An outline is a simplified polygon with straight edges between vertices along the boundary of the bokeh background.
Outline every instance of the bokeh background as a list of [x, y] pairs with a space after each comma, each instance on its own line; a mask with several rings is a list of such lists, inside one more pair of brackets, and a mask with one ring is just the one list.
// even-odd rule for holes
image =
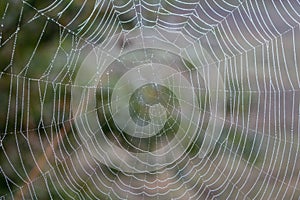
[[[63, 1], [37, 1], [1, 0], [0, 5], [0, 165], [0, 198], [7, 199], [150, 199], [235, 199], [298, 199], [300, 195], [300, 149], [299, 58], [299, 38], [300, 6], [298, 1], [240, 1], [236, 0], [194, 1], [159, 0], [143, 1], [87, 1], [83, 0]], [[94, 46], [100, 44], [112, 35], [144, 27], [155, 27], [182, 32], [199, 41], [216, 63], [223, 78], [226, 89], [217, 92], [225, 93], [224, 106], [225, 110], [224, 125], [216, 146], [205, 158], [197, 157], [201, 145], [202, 135], [208, 122], [203, 116], [203, 126], [197, 138], [186, 150], [185, 157], [174, 163], [166, 173], [160, 171], [153, 173], [129, 174], [109, 167], [99, 162], [84, 148], [76, 130], [71, 104], [71, 92], [77, 72], [86, 56]], [[110, 112], [104, 108], [100, 118], [103, 131], [110, 137], [126, 145], [126, 141], [114, 137], [111, 121], [104, 118]], [[110, 85], [102, 85], [101, 102], [109, 102]], [[209, 98], [207, 93], [203, 92], [200, 107], [209, 114]], [[142, 95], [155, 95], [151, 89], [140, 92]], [[134, 102], [133, 109], [142, 109], [140, 104]], [[109, 83], [113, 84], [117, 81], [111, 74]], [[141, 147], [148, 144], [139, 143]], [[125, 48], [120, 43], [119, 48]]]

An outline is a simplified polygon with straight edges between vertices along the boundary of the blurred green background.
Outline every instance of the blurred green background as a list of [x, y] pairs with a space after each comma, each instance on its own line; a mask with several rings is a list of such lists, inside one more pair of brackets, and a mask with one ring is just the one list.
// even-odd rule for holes
[[[221, 199], [227, 197], [241, 199], [246, 196], [250, 198], [265, 198], [269, 195], [274, 198], [279, 190], [277, 197], [294, 198], [299, 197], [299, 139], [298, 125], [299, 96], [295, 89], [291, 91], [285, 86], [283, 93], [272, 93], [270, 89], [276, 73], [282, 73], [283, 86], [288, 82], [285, 73], [276, 68], [272, 74], [265, 73], [265, 64], [272, 61], [259, 59], [255, 54], [266, 54], [267, 49], [260, 48], [254, 53], [243, 52], [236, 60], [224, 59], [220, 64], [226, 87], [226, 98], [223, 103], [226, 107], [226, 117], [222, 133], [216, 146], [205, 158], [197, 157], [208, 121], [205, 117], [199, 135], [186, 151], [186, 156], [171, 166], [167, 173], [127, 174], [108, 167], [98, 162], [84, 149], [73, 122], [73, 114], [71, 110], [71, 88], [77, 71], [86, 55], [92, 48], [113, 34], [139, 27], [138, 20], [142, 21], [144, 26], [154, 26], [158, 13], [143, 9], [143, 16], [134, 17], [140, 7], [131, 9], [132, 3], [123, 1], [86, 1], [82, 0], [66, 1], [29, 1], [5, 0], [0, 2], [0, 135], [0, 198], [31, 199], [84, 199], [88, 198], [113, 199], [125, 198], [130, 199], [168, 199], [179, 197], [187, 199], [192, 196], [196, 199], [213, 198], [215, 194]], [[191, 10], [191, 5], [172, 1], [154, 1], [147, 1], [153, 10], [160, 11], [159, 18], [175, 24], [184, 20], [184, 10]], [[116, 140], [126, 146], [126, 141], [112, 133], [113, 122], [102, 118], [103, 129], [111, 140]], [[207, 93], [203, 93], [200, 102], [201, 109], [209, 113], [209, 99]], [[106, 85], [102, 90], [108, 93], [102, 93], [100, 101], [107, 102], [112, 85]], [[223, 8], [233, 11], [240, 1], [227, 1]], [[210, 34], [221, 39], [226, 33], [217, 29]], [[288, 45], [292, 36], [286, 35], [281, 42]], [[287, 74], [295, 74], [292, 67], [287, 67]], [[143, 119], [147, 118], [142, 109], [139, 114]], [[278, 47], [271, 40], [270, 49]], [[136, 101], [135, 105], [137, 110], [142, 106]], [[181, 11], [171, 5], [181, 5]], [[287, 65], [281, 61], [276, 65], [281, 66]], [[108, 116], [104, 108], [102, 116]], [[147, 147], [147, 141], [139, 147]], [[169, 25], [175, 30], [182, 28]], [[248, 42], [253, 42], [249, 34]], [[202, 37], [195, 33], [194, 38]], [[291, 49], [297, 44], [292, 42]], [[235, 37], [242, 43], [241, 37]], [[228, 16], [228, 23], [233, 22]], [[172, 16], [171, 12], [179, 12]], [[245, 65], [245, 57], [249, 59]], [[295, 82], [295, 76], [290, 81]], [[216, 5], [215, 10], [221, 9]], [[217, 45], [212, 43], [214, 49]]]

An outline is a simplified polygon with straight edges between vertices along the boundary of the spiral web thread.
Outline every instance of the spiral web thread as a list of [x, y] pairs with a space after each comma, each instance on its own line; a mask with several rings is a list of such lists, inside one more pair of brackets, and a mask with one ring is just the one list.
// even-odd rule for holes
[[[4, 1], [0, 2], [0, 100], [0, 128], [1, 132], [0, 169], [0, 196], [4, 199], [140, 199], [298, 199], [300, 195], [300, 153], [299, 54], [299, 41], [300, 1], [240, 1], [236, 0], [188, 1], [171, 0], [133, 1], [87, 1], [81, 0], [44, 2], [40, 1]], [[131, 54], [131, 65], [163, 63], [169, 48], [162, 54], [146, 54], [147, 38], [164, 45], [172, 46], [179, 51], [180, 58], [188, 48], [196, 51], [187, 53], [188, 61], [177, 75], [186, 74], [185, 78], [190, 81], [190, 75], [216, 66], [218, 73], [212, 74], [197, 74], [192, 81], [192, 90], [202, 94], [199, 105], [190, 105], [193, 111], [198, 108], [203, 118], [193, 121], [181, 110], [180, 123], [187, 123], [186, 127], [197, 126], [196, 136], [191, 136], [189, 145], [182, 146], [179, 157], [174, 156], [178, 151], [170, 152], [170, 163], [165, 165], [169, 160], [160, 160], [157, 169], [140, 171], [139, 164], [127, 162], [137, 171], [125, 171], [113, 152], [102, 150], [102, 154], [93, 152], [103, 146], [93, 139], [101, 132], [121, 132], [120, 126], [110, 126], [116, 116], [111, 109], [110, 95], [104, 100], [103, 93], [112, 90], [124, 92], [123, 88], [116, 89], [112, 85], [119, 68], [113, 67], [102, 76], [103, 84], [94, 81], [102, 71], [99, 63], [105, 63], [107, 59], [118, 61], [123, 53], [135, 45], [145, 53], [146, 60], [139, 60], [137, 54]], [[203, 137], [214, 138], [207, 132], [209, 125], [207, 118], [219, 120], [221, 129], [213, 128], [218, 136], [215, 144], [202, 156]], [[93, 61], [98, 64], [94, 74], [88, 74], [89, 80], [81, 75], [79, 85], [75, 80], [83, 67], [84, 59], [91, 54], [95, 55]], [[111, 141], [126, 149], [131, 143], [121, 135], [106, 135], [105, 141]], [[221, 76], [225, 86], [210, 89], [204, 81], [218, 77], [217, 74]], [[164, 124], [166, 112], [161, 111], [162, 107], [151, 107], [152, 115], [159, 114], [155, 119], [158, 124]], [[89, 122], [89, 115], [98, 111], [103, 118], [96, 130]], [[88, 104], [89, 95], [95, 94], [100, 91], [100, 103], [93, 107]], [[173, 148], [168, 139], [163, 141], [157, 136], [154, 144]], [[184, 78], [180, 77], [174, 85], [181, 92], [188, 89], [182, 85]], [[212, 101], [225, 111], [217, 114], [212, 112]], [[140, 138], [138, 150], [149, 150], [150, 142], [143, 145]], [[180, 126], [181, 138], [188, 138], [190, 133]], [[170, 57], [169, 66], [177, 65], [178, 57]], [[159, 35], [140, 34], [154, 29], [158, 31]], [[92, 132], [95, 136], [82, 137], [83, 130]], [[170, 37], [177, 33], [184, 39], [181, 45], [179, 39]], [[139, 81], [139, 77], [129, 77], [133, 85]], [[200, 58], [200, 65], [194, 64], [192, 56]], [[145, 161], [155, 165], [147, 153]], [[78, 101], [79, 107], [72, 107], [73, 100]], [[82, 91], [81, 95], [75, 97], [74, 90]], [[196, 102], [178, 98], [179, 102]], [[126, 65], [126, 58], [118, 63]], [[157, 55], [155, 63], [151, 55]], [[220, 99], [212, 94], [224, 97]], [[78, 129], [78, 123], [84, 124]], [[115, 48], [118, 53], [112, 53]]]

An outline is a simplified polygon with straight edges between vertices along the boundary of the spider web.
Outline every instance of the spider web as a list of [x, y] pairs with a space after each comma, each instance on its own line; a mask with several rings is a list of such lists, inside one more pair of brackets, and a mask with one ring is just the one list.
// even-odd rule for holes
[[40, 1], [0, 1], [0, 193], [1, 199], [186, 199], [298, 199], [300, 195], [300, 115], [299, 76], [300, 6], [299, 1], [214, 0], [210, 1], [158, 0], [110, 1], [64, 0]]

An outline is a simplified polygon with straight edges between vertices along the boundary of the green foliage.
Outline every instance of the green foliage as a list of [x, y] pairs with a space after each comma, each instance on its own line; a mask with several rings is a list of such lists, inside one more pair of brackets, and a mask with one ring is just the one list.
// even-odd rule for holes
[[261, 139], [256, 136], [248, 133], [243, 132], [239, 132], [239, 130], [238, 129], [228, 128], [224, 128], [215, 149], [214, 150], [213, 155], [216, 155], [220, 148], [231, 154], [232, 153], [236, 153], [242, 157], [243, 159], [251, 164], [258, 164], [260, 156], [259, 145], [261, 141], [259, 140]]
[[247, 115], [249, 111], [249, 106], [253, 97], [250, 91], [245, 91], [241, 89], [243, 88], [239, 82], [235, 80], [231, 80], [229, 86], [227, 87], [228, 89], [228, 95], [226, 109], [228, 114], [237, 114]]

